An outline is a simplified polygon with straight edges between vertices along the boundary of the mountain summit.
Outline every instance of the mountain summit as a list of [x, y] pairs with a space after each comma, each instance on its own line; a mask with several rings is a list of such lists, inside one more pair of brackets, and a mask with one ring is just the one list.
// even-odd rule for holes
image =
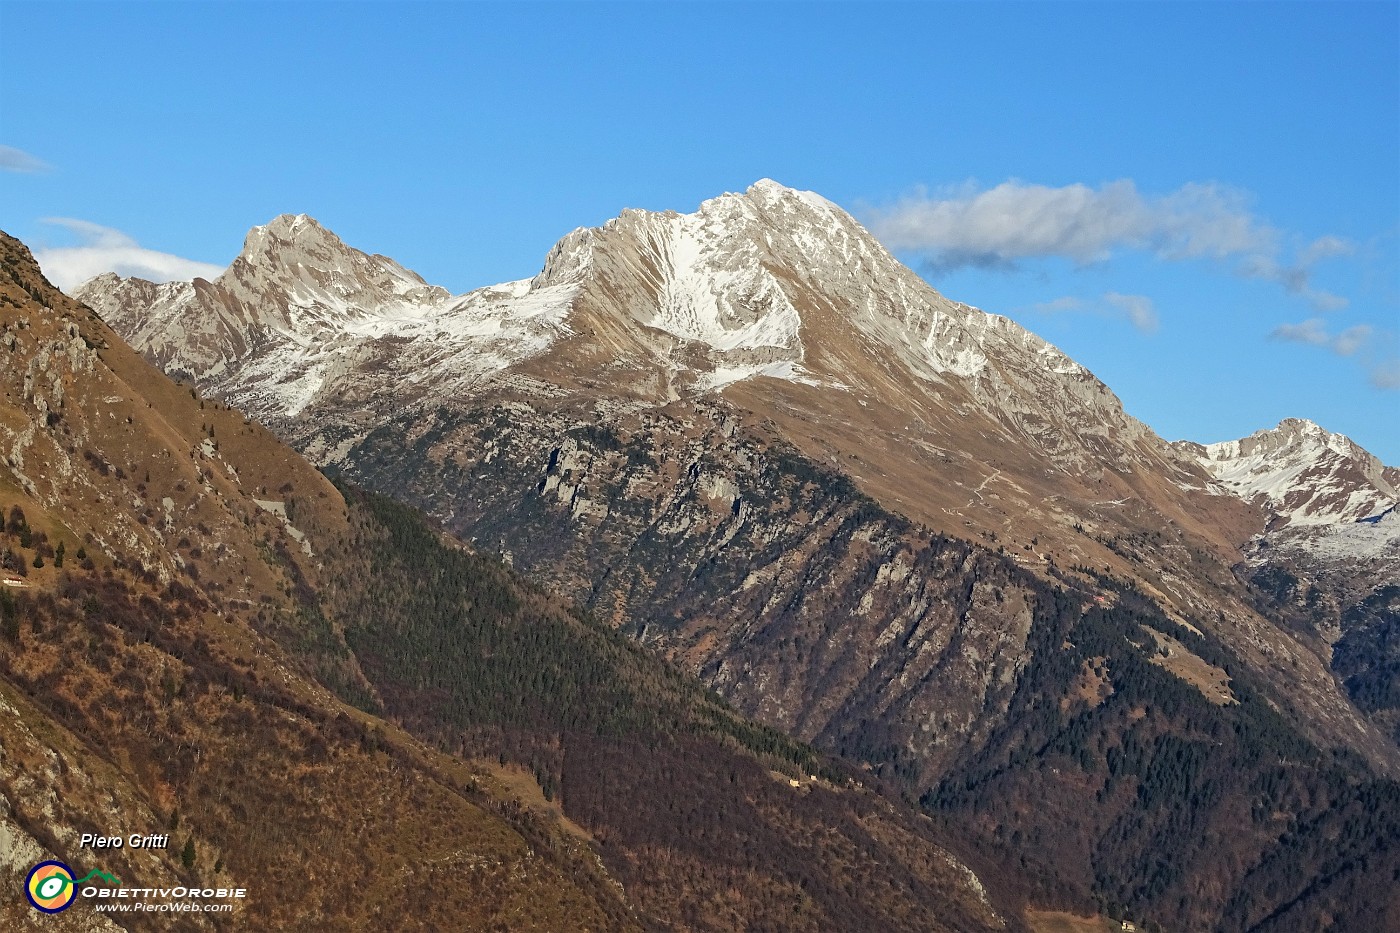
[[1022, 443], [1082, 466], [1111, 447], [1133, 447], [1132, 457], [1162, 460], [1161, 446], [1096, 378], [1052, 346], [1005, 318], [948, 300], [898, 261], [852, 217], [821, 196], [762, 180], [742, 194], [727, 194], [702, 203], [695, 213], [628, 211], [599, 228], [574, 231], [552, 251], [540, 280], [579, 284], [570, 324], [607, 337], [595, 348], [568, 346], [568, 353], [590, 368], [601, 365], [604, 353], [663, 398], [714, 390], [761, 377], [810, 386], [860, 402], [905, 408], [911, 396], [925, 413], [950, 408], [987, 415]]
[[105, 275], [75, 291], [167, 371], [185, 373], [274, 424], [316, 405], [345, 410], [390, 390], [398, 401], [435, 407], [491, 382], [541, 377], [555, 383], [589, 382], [638, 401], [655, 404], [731, 389], [751, 393], [755, 380], [820, 390], [826, 418], [839, 411], [864, 422], [871, 410], [893, 430], [940, 437], [978, 435], [986, 445], [950, 444], [972, 456], [967, 466], [986, 492], [1002, 482], [996, 468], [984, 466], [1012, 447], [1028, 449], [1045, 462], [1037, 470], [1079, 474], [1142, 467], [1194, 483], [1203, 478], [1133, 417], [1098, 379], [1060, 351], [1008, 319], [948, 300], [896, 260], [848, 214], [818, 195], [762, 180], [743, 192], [706, 200], [695, 213], [627, 211], [600, 227], [576, 229], [556, 244], [536, 277], [451, 296], [390, 260], [354, 250], [306, 215], [284, 215], [249, 233], [243, 252], [216, 281], [159, 285]]
[[283, 215], [264, 225], [250, 230], [242, 251], [218, 281], [246, 300], [274, 289], [291, 299], [298, 307], [339, 309], [346, 313], [388, 312], [397, 307], [429, 306], [449, 297], [445, 289], [427, 285], [421, 277], [384, 256], [370, 256], [345, 245], [338, 237], [304, 214]]
[[1245, 500], [1263, 505], [1274, 515], [1274, 522], [1293, 525], [1330, 524], [1359, 520], [1379, 514], [1400, 502], [1400, 471], [1385, 466], [1380, 460], [1349, 438], [1304, 419], [1284, 419], [1276, 428], [1261, 430], [1243, 439], [1202, 445], [1178, 441], [1177, 449], [1195, 458], [1226, 489]]

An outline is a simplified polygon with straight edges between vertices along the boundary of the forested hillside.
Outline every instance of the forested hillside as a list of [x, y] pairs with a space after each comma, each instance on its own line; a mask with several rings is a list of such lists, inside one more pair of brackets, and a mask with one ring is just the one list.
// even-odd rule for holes
[[[969, 884], [969, 874], [940, 849], [937, 832], [906, 805], [862, 786], [869, 777], [773, 730], [744, 721], [708, 689], [660, 662], [637, 644], [521, 581], [495, 558], [476, 555], [429, 529], [421, 516], [384, 498], [345, 489], [358, 558], [336, 561], [340, 571], [319, 602], [320, 611], [345, 621], [344, 636], [375, 692], [375, 709], [449, 751], [470, 756], [495, 755], [528, 768], [549, 798], [594, 839], [604, 860], [654, 923], [669, 929], [974, 929], [998, 924], [987, 903], [959, 903], [945, 894]], [[1014, 883], [1001, 894], [1020, 895]]]

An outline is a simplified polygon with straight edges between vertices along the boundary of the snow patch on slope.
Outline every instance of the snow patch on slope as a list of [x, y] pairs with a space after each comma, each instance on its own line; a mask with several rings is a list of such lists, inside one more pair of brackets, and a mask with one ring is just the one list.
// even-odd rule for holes
[[655, 239], [655, 254], [663, 264], [658, 310], [648, 324], [684, 339], [700, 342], [720, 351], [766, 347], [790, 348], [796, 344], [801, 318], [770, 274], [753, 275], [751, 269], [716, 267], [709, 261], [730, 233], [723, 213], [703, 210], [694, 214], [676, 216]]
[[1275, 540], [1276, 548], [1281, 540], [1284, 548], [1308, 551], [1314, 558], [1327, 562], [1387, 560], [1400, 563], [1400, 510], [1393, 508], [1370, 519], [1324, 526], [1306, 527], [1297, 534]]
[[821, 388], [849, 389], [845, 384], [817, 378], [792, 361], [781, 361], [776, 363], [744, 365], [721, 366], [700, 378], [699, 385], [706, 391], [713, 391], [743, 380], [761, 376], [799, 383]]

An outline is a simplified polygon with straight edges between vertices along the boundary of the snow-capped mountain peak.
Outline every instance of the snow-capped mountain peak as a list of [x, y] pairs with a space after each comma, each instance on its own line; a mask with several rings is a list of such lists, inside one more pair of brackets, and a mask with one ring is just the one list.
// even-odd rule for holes
[[1245, 438], [1209, 444], [1176, 443], [1177, 450], [1196, 458], [1225, 491], [1274, 512], [1276, 524], [1304, 525], [1349, 522], [1373, 516], [1393, 507], [1400, 498], [1395, 472], [1347, 436], [1329, 431], [1309, 420], [1288, 418], [1274, 428], [1261, 430]]
[[1087, 451], [1129, 448], [1154, 460], [1176, 460], [1141, 423], [1126, 415], [1110, 390], [1062, 352], [1010, 320], [947, 299], [898, 260], [850, 215], [823, 197], [763, 179], [745, 190], [705, 200], [693, 213], [626, 210], [600, 227], [574, 230], [553, 249], [536, 284], [578, 283], [579, 297], [570, 319], [578, 332], [611, 335], [606, 355], [617, 365], [658, 366], [670, 372], [660, 383], [669, 392], [722, 391], [735, 384], [765, 378], [810, 385], [905, 409], [919, 420], [952, 404], [979, 411], [1069, 466], [1086, 462]]
[[436, 305], [450, 296], [445, 289], [428, 285], [421, 277], [384, 256], [366, 254], [345, 244], [339, 237], [305, 214], [282, 214], [264, 226], [254, 227], [247, 235], [242, 253], [217, 280], [240, 297], [264, 299], [262, 303], [285, 302], [289, 308], [315, 309], [311, 316], [322, 320], [339, 316], [360, 317], [403, 305]]
[[[215, 280], [159, 284], [105, 274], [79, 287], [73, 294], [93, 307], [167, 371], [191, 375], [269, 420], [297, 415], [316, 398], [335, 391], [338, 381], [364, 366], [396, 374], [391, 381], [400, 386], [431, 382], [450, 393], [487, 374], [544, 350], [562, 333], [561, 318], [576, 290], [569, 282], [527, 281], [507, 283], [456, 296], [385, 256], [360, 252], [307, 214], [284, 214], [250, 230], [239, 256]], [[256, 392], [239, 391], [256, 383]]]
[[659, 402], [763, 379], [813, 386], [905, 412], [913, 421], [945, 420], [950, 430], [969, 416], [990, 420], [978, 433], [1011, 437], [1052, 457], [1058, 469], [1078, 469], [1103, 456], [1179, 467], [1179, 462], [1090, 372], [1014, 322], [947, 299], [896, 259], [850, 215], [821, 196], [764, 179], [745, 190], [708, 199], [691, 213], [626, 210], [599, 227], [576, 229], [556, 244], [536, 277], [454, 297], [391, 260], [356, 250], [305, 214], [285, 214], [249, 232], [243, 252], [215, 282], [161, 287], [104, 276], [76, 292], [167, 370], [197, 375], [211, 388], [272, 419], [298, 414], [315, 398], [393, 392], [411, 385], [424, 403], [458, 398], [479, 381], [549, 352], [552, 371], [587, 380], [619, 380], [631, 392]]

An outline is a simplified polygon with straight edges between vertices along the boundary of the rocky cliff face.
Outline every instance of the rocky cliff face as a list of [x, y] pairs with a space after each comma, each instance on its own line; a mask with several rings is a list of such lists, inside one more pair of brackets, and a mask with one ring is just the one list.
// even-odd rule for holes
[[358, 442], [343, 471], [355, 481], [378, 482], [392, 475], [398, 496], [442, 514], [449, 526], [478, 546], [498, 551], [595, 615], [668, 654], [765, 722], [846, 753], [870, 752], [870, 723], [881, 723], [880, 760], [897, 759], [926, 782], [1003, 713], [1011, 685], [1022, 664], [1035, 601], [1033, 576], [1005, 557], [923, 529], [859, 493], [845, 475], [810, 463], [789, 446], [751, 433], [727, 407], [701, 404], [676, 417], [646, 409], [630, 412], [626, 434], [588, 409], [538, 411], [516, 403], [468, 414], [397, 418]]

